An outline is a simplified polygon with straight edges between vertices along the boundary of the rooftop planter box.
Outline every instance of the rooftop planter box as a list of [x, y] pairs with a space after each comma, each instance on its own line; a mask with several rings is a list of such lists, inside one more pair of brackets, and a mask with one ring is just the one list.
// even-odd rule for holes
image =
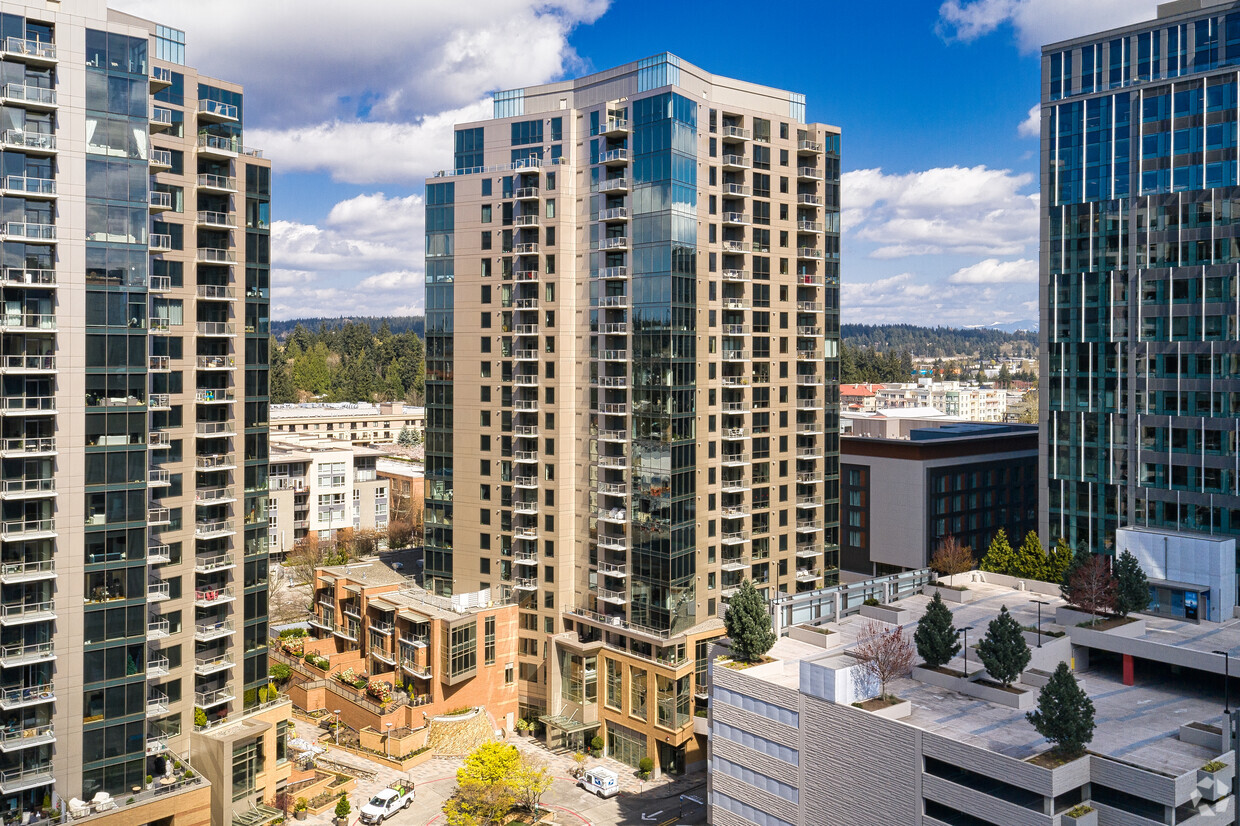
[[889, 605], [880, 604], [878, 605], [862, 605], [860, 611], [861, 616], [866, 618], [880, 621], [895, 625], [905, 625], [913, 620], [912, 610]]
[[1010, 690], [994, 685], [979, 682], [985, 675], [984, 671], [976, 671], [967, 676], [958, 676], [938, 670], [917, 666], [912, 671], [913, 679], [983, 700], [997, 705], [1024, 710], [1032, 709], [1036, 698], [1033, 692], [1022, 686], [1012, 686]]
[[1039, 689], [1045, 686], [1049, 681], [1051, 673], [1040, 669], [1028, 669], [1022, 673], [1021, 682], [1031, 688], [1035, 688]]
[[695, 716], [693, 721], [694, 723], [694, 734], [705, 736], [708, 734], [708, 718], [703, 716]]
[[1179, 726], [1179, 737], [1181, 741], [1206, 748], [1215, 753], [1223, 752], [1223, 732], [1219, 727], [1196, 721]]
[[1065, 812], [1061, 822], [1063, 826], [1098, 826], [1098, 819], [1099, 815], [1098, 810], [1086, 804], [1081, 804]]
[[798, 641], [819, 646], [826, 649], [839, 647], [843, 645], [841, 636], [824, 626], [803, 625], [791, 626], [788, 630], [788, 636]]
[[890, 696], [885, 701], [878, 698], [873, 698], [864, 701], [854, 702], [853, 706], [861, 709], [877, 716], [889, 719], [901, 719], [911, 715], [911, 702], [907, 700], [901, 700]]
[[946, 671], [953, 671], [949, 673], [921, 665], [912, 667], [911, 677], [917, 681], [954, 691], [962, 691], [960, 686], [968, 680], [963, 673], [949, 667], [944, 667]]
[[944, 602], [959, 604], [970, 603], [973, 599], [976, 593], [962, 586], [951, 587], [946, 585], [928, 585], [923, 586], [923, 594], [928, 597], [933, 597], [937, 592]]
[[1231, 794], [1232, 781], [1235, 775], [1235, 766], [1216, 760], [1206, 764], [1197, 771], [1197, 787], [1204, 799], [1210, 802], [1216, 802]]

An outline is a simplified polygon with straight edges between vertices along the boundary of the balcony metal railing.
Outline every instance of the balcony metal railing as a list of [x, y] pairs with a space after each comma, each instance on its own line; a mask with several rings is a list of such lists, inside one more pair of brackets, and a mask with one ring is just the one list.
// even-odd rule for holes
[[604, 221], [628, 220], [629, 214], [627, 207], [614, 207], [601, 210], [598, 215], [598, 220]]
[[231, 120], [237, 120], [239, 115], [238, 107], [234, 105], [212, 100], [204, 99], [198, 100], [198, 111], [200, 115], [206, 115]]
[[43, 152], [55, 152], [57, 148], [56, 136], [52, 134], [18, 129], [8, 129], [3, 134], [3, 143], [8, 146], [30, 151]]
[[16, 36], [9, 36], [3, 40], [3, 52], [6, 57], [23, 58], [30, 58], [42, 61], [57, 61], [57, 49], [56, 44], [39, 40], [27, 39]]
[[200, 623], [195, 626], [194, 635], [196, 641], [204, 642], [230, 635], [234, 632], [234, 628], [233, 621], [225, 621], [210, 623]]
[[209, 188], [213, 189], [226, 190], [232, 192], [237, 190], [236, 178], [231, 176], [225, 176], [214, 174], [205, 173], [197, 175], [197, 186], [201, 188]]
[[195, 658], [195, 663], [194, 670], [196, 675], [206, 675], [232, 668], [236, 665], [230, 655], [225, 654], [209, 658]]
[[33, 519], [19, 519], [0, 522], [0, 537], [7, 539], [19, 539], [37, 534], [50, 533], [55, 530], [53, 518], [37, 518]]
[[235, 696], [229, 688], [225, 687], [210, 691], [194, 693], [195, 705], [200, 708], [207, 708], [219, 705], [234, 700]]
[[236, 332], [234, 324], [227, 322], [197, 322], [197, 330], [199, 335], [210, 336], [234, 336]]
[[156, 602], [170, 599], [170, 583], [165, 581], [156, 581], [154, 582], [148, 582], [147, 593], [147, 600], [151, 602]]
[[7, 668], [56, 658], [51, 641], [39, 643], [18, 643], [7, 645], [0, 649], [0, 665]]
[[[195, 435], [206, 437], [219, 437], [232, 436], [236, 434], [236, 427], [233, 421], [200, 421], [195, 424]], [[199, 398], [198, 401], [215, 401], [220, 399], [208, 398]], [[214, 393], [217, 391], [197, 391], [201, 393]]]
[[29, 196], [50, 196], [56, 194], [56, 179], [28, 176], [8, 175], [3, 178], [3, 188], [8, 191], [15, 192]]
[[199, 558], [195, 560], [194, 571], [197, 574], [204, 574], [227, 569], [235, 567], [234, 556], [230, 553], [227, 553], [204, 558]]
[[147, 628], [147, 635], [148, 639], [158, 639], [166, 637], [170, 634], [170, 621], [167, 619], [156, 619], [148, 621]]
[[41, 269], [15, 268], [9, 267], [0, 271], [0, 282], [7, 286], [26, 286], [51, 288], [57, 285], [56, 273], [54, 269]]
[[41, 87], [29, 84], [11, 82], [4, 85], [2, 92], [3, 99], [45, 107], [57, 106], [57, 95], [54, 89]]
[[822, 171], [815, 167], [807, 166], [797, 167], [797, 174], [798, 178], [814, 180], [823, 180], [823, 175]]
[[235, 600], [235, 595], [232, 586], [210, 589], [195, 589], [194, 605], [198, 607], [211, 607], [215, 605], [228, 603]]

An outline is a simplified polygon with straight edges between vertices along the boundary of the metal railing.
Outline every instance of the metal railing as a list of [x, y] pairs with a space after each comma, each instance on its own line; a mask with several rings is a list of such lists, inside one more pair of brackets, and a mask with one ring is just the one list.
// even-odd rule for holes
[[3, 50], [5, 54], [18, 57], [30, 57], [49, 61], [57, 59], [57, 48], [55, 44], [38, 40], [27, 39], [16, 36], [8, 36], [3, 42]]
[[212, 100], [204, 99], [198, 100], [198, 110], [200, 114], [212, 115], [224, 118], [235, 120], [238, 118], [238, 107], [234, 105]]

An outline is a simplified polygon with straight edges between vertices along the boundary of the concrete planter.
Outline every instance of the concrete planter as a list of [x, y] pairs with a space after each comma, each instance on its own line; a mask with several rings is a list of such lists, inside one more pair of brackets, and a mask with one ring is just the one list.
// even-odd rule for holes
[[1090, 613], [1081, 611], [1067, 606], [1057, 606], [1055, 613], [1055, 622], [1067, 628], [1076, 627], [1079, 623], [1088, 621], [1093, 618]]
[[704, 717], [694, 716], [694, 730], [695, 734], [705, 736], [708, 734], [708, 718]]
[[1180, 725], [1179, 732], [1179, 737], [1181, 741], [1206, 748], [1215, 753], [1223, 752], [1223, 733], [1218, 727], [1198, 722]]
[[862, 605], [860, 611], [861, 616], [866, 618], [880, 621], [895, 625], [904, 625], [912, 621], [912, 610], [879, 604], [881, 605]]
[[795, 640], [828, 649], [839, 647], [843, 645], [842, 638], [839, 633], [824, 634], [802, 624], [788, 628], [788, 636]]
[[911, 675], [914, 680], [950, 690], [960, 691], [960, 684], [967, 682], [966, 678], [945, 674], [933, 669], [922, 666], [914, 666]]
[[975, 595], [971, 590], [958, 590], [948, 587], [940, 587], [932, 585], [927, 585], [923, 587], [923, 594], [932, 598], [935, 593], [938, 593], [944, 602], [960, 604], [968, 603], [972, 601]]
[[1028, 710], [1033, 708], [1036, 697], [1034, 692], [1016, 686], [1012, 687], [1017, 689], [1016, 694], [999, 688], [981, 684], [975, 681], [968, 681], [958, 690], [962, 693], [998, 705], [1021, 710]]
[[1197, 772], [1197, 787], [1206, 801], [1215, 802], [1231, 794], [1232, 781], [1235, 775], [1235, 765], [1226, 765], [1217, 771], [1211, 772], [1199, 768]]
[[1079, 817], [1071, 817], [1065, 813], [1061, 822], [1063, 826], [1098, 826], [1099, 820], [1099, 814], [1098, 809], [1092, 809]]
[[1041, 688], [1047, 684], [1051, 675], [1050, 673], [1042, 670], [1034, 669], [1023, 671], [1021, 678], [1022, 683], [1032, 688]]
[[902, 719], [911, 715], [911, 702], [906, 700], [878, 710], [868, 712], [877, 716], [889, 719]]

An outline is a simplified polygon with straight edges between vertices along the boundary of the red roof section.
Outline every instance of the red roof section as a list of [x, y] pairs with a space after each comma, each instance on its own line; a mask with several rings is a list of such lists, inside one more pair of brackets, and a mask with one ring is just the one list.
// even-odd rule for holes
[[841, 384], [839, 390], [841, 397], [868, 397], [875, 396], [878, 389], [882, 388], [882, 384]]

